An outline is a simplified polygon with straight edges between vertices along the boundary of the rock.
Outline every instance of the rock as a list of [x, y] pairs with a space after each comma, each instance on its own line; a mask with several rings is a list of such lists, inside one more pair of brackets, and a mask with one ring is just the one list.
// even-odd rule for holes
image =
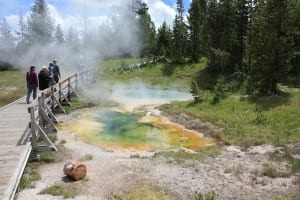
[[265, 145], [256, 146], [252, 146], [248, 148], [248, 153], [253, 154], [263, 154], [272, 153], [276, 152], [277, 148], [272, 145], [268, 144], [263, 144]]

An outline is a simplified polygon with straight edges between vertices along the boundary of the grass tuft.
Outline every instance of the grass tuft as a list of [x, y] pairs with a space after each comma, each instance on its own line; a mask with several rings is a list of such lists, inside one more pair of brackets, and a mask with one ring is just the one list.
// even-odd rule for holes
[[91, 154], [85, 154], [83, 157], [79, 158], [79, 161], [89, 161], [93, 159], [93, 155]]
[[32, 162], [34, 163], [29, 163], [26, 167], [24, 171], [23, 176], [21, 178], [19, 185], [19, 189], [22, 190], [26, 188], [34, 188], [35, 186], [35, 181], [37, 181], [41, 179], [41, 178], [40, 174], [36, 171], [40, 164], [36, 162]]
[[63, 196], [64, 199], [69, 198], [74, 198], [76, 195], [76, 188], [74, 187], [64, 187], [60, 185], [54, 185], [49, 187], [48, 187], [42, 190], [39, 194], [48, 194], [54, 196]]
[[196, 193], [194, 197], [194, 200], [215, 200], [215, 193], [214, 191], [210, 191], [210, 192], [204, 194], [199, 192]]
[[218, 155], [220, 151], [217, 147], [213, 146], [211, 147], [206, 147], [202, 148], [195, 152], [188, 152], [184, 150], [172, 151], [167, 151], [157, 152], [152, 156], [155, 158], [161, 157], [170, 158], [174, 161], [175, 164], [184, 164], [185, 162], [190, 160], [195, 161], [199, 161], [204, 159], [208, 157], [213, 157]]
[[148, 187], [146, 188], [138, 189], [125, 194], [118, 195], [114, 195], [109, 199], [114, 200], [142, 200], [140, 199], [147, 200], [171, 200], [175, 198], [173, 197], [160, 189], [161, 188], [155, 187]]

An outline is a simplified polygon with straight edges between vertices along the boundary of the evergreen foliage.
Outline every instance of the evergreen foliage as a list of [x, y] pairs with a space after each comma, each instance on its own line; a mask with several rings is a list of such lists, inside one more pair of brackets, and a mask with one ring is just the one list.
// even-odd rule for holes
[[28, 25], [28, 40], [31, 45], [44, 45], [48, 44], [52, 41], [52, 37], [54, 29], [54, 24], [53, 20], [50, 15], [49, 11], [48, 6], [45, 0], [35, 0], [35, 1], [31, 9], [31, 13], [27, 21]]
[[177, 0], [176, 3], [177, 7], [177, 11], [174, 22], [173, 29], [173, 42], [172, 40], [173, 46], [173, 51], [172, 56], [174, 60], [176, 63], [180, 63], [183, 62], [185, 55], [186, 57], [187, 43], [188, 40], [187, 35], [187, 30], [186, 25], [184, 21], [184, 8], [183, 1], [181, 0]]
[[204, 25], [205, 25], [207, 18], [207, 4], [206, 0], [193, 0], [190, 7], [189, 12], [188, 19], [189, 25], [188, 23], [189, 37], [189, 49], [188, 54], [190, 55], [193, 62], [197, 62], [199, 59], [201, 55], [205, 55], [206, 50], [205, 37]]
[[141, 38], [144, 44], [142, 48], [142, 50], [141, 55], [144, 56], [150, 55], [154, 53], [155, 52], [156, 36], [156, 30], [154, 22], [151, 19], [151, 17], [149, 13], [148, 12], [148, 8], [146, 3], [139, 1], [139, 9], [136, 11], [139, 16], [140, 16], [140, 20], [141, 34]]
[[17, 56], [21, 56], [26, 49], [28, 49], [28, 40], [27, 42], [28, 36], [28, 29], [27, 24], [22, 13], [20, 13], [19, 16], [19, 24], [18, 22], [19, 27], [19, 31], [16, 32], [18, 39], [16, 47], [16, 52]]
[[[184, 63], [189, 59], [196, 64], [202, 56], [208, 59], [207, 70], [215, 77], [216, 84], [219, 77], [223, 77], [226, 82], [234, 79], [238, 82], [234, 88], [238, 90], [241, 85], [246, 93], [252, 95], [271, 95], [278, 94], [278, 83], [286, 79], [287, 75], [297, 77], [300, 71], [300, 1], [294, 0], [192, 0], [188, 12], [185, 12], [183, 0], [176, 0], [176, 14], [173, 24], [168, 25], [165, 21], [157, 30], [149, 14], [147, 4], [142, 0], [132, 0], [132, 6], [122, 8], [118, 14], [111, 19], [111, 24], [102, 24], [97, 31], [85, 32], [83, 36], [73, 26], [63, 33], [64, 27], [55, 23], [51, 17], [46, 0], [34, 0], [30, 15], [26, 20], [21, 13], [19, 19], [19, 28], [14, 35], [4, 18], [0, 26], [0, 62], [5, 63], [9, 54], [10, 60], [14, 59], [11, 55], [20, 58], [33, 47], [51, 45], [61, 49], [68, 49], [71, 55], [81, 54], [90, 47], [95, 57], [100, 58], [165, 56], [172, 59], [173, 64], [168, 66], [175, 68], [179, 63]], [[191, 86], [192, 91], [202, 86], [201, 80], [194, 76]], [[209, 89], [215, 88], [213, 84]], [[125, 37], [133, 34], [133, 37]], [[117, 45], [114, 40], [118, 41]]]
[[164, 21], [162, 25], [158, 28], [157, 35], [157, 39], [155, 53], [156, 55], [169, 57], [171, 56], [172, 44], [172, 32], [170, 27], [168, 27], [167, 23]]
[[288, 6], [288, 0], [276, 0], [264, 1], [258, 1], [252, 18], [253, 22], [252, 21], [251, 41], [249, 44], [249, 56], [251, 60], [250, 75], [252, 83], [256, 83], [257, 89], [259, 93], [268, 94], [277, 94], [277, 84], [287, 73], [291, 68], [291, 61], [294, 49], [293, 44], [292, 34], [290, 31], [290, 18]]
[[57, 44], [63, 44], [65, 42], [64, 35], [64, 34], [61, 28], [60, 24], [59, 23], [56, 27], [55, 33], [55, 37]]

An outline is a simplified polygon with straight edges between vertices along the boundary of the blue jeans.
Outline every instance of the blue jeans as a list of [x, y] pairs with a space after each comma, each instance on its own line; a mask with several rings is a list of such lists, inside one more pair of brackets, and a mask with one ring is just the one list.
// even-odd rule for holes
[[33, 98], [34, 100], [37, 96], [37, 87], [32, 85], [27, 85], [27, 94], [26, 101], [28, 104], [30, 99], [31, 93], [33, 93]]

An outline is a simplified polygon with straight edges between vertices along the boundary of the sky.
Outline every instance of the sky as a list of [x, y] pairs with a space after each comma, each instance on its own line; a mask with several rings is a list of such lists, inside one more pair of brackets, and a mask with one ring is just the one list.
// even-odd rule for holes
[[[91, 30], [108, 21], [110, 17], [114, 14], [114, 8], [122, 6], [131, 5], [133, 0], [46, 0], [52, 17], [56, 24], [60, 24], [66, 31], [71, 27], [81, 29], [84, 25], [84, 19], [86, 19], [87, 25], [87, 29]], [[21, 12], [24, 16], [28, 16], [34, 0], [0, 0], [0, 18], [1, 22], [5, 18], [12, 29], [17, 29], [20, 14]], [[148, 12], [151, 16], [152, 20], [158, 28], [164, 21], [171, 25], [174, 19], [176, 8], [176, 0], [144, 0], [147, 4], [149, 8]], [[183, 0], [185, 6], [185, 10], [187, 11], [191, 0]]]
[[[14, 54], [0, 55], [0, 59], [5, 60], [18, 66], [23, 67], [32, 65], [39, 66], [45, 65], [53, 58], [57, 59], [66, 66], [72, 66], [77, 59], [78, 56], [83, 58], [86, 62], [97, 62], [105, 57], [110, 57], [126, 54], [135, 56], [139, 56], [143, 43], [140, 37], [137, 24], [135, 18], [128, 17], [128, 10], [131, 14], [130, 8], [134, 9], [133, 0], [46, 0], [51, 17], [55, 25], [60, 25], [66, 35], [70, 29], [75, 29], [79, 37], [83, 36], [85, 32], [85, 23], [87, 33], [97, 33], [97, 38], [91, 34], [90, 40], [88, 44], [88, 48], [81, 49], [75, 54], [70, 50], [73, 46], [68, 47], [64, 46], [58, 49], [52, 47], [55, 44], [49, 44], [49, 46], [41, 48], [41, 46], [31, 46], [30, 50], [23, 53], [21, 57], [16, 58]], [[37, 0], [0, 0], [0, 26], [5, 18], [12, 32], [16, 37], [20, 27], [18, 26], [21, 13], [25, 20], [30, 16], [32, 5]], [[157, 29], [165, 21], [172, 26], [176, 12], [176, 0], [143, 0], [148, 6], [148, 11]], [[110, 25], [114, 28], [113, 23], [121, 23], [116, 25], [122, 30], [117, 32], [108, 39], [105, 31], [101, 32], [102, 25]], [[185, 7], [187, 13], [191, 0], [183, 0]], [[122, 20], [113, 20], [113, 16], [121, 16]]]

